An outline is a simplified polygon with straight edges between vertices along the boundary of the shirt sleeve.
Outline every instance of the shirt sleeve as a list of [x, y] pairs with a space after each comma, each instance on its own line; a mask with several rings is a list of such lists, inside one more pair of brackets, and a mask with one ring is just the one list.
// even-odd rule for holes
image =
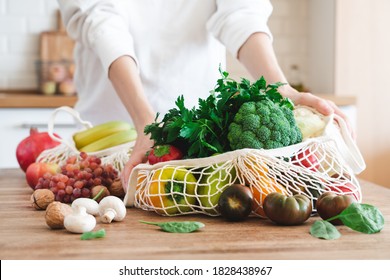
[[267, 23], [273, 8], [269, 0], [217, 0], [217, 10], [211, 17], [207, 23], [207, 28], [227, 49], [234, 57], [237, 57], [239, 49], [252, 34], [258, 32], [263, 32], [269, 35], [272, 41], [272, 34]]
[[115, 5], [116, 1], [100, 0], [58, 0], [63, 21], [69, 36], [79, 43], [90, 49], [98, 56], [103, 66], [107, 73], [112, 62], [121, 56], [126, 55], [130, 56], [138, 63], [135, 55], [133, 38], [130, 33], [126, 21], [126, 17], [120, 13], [119, 9]]

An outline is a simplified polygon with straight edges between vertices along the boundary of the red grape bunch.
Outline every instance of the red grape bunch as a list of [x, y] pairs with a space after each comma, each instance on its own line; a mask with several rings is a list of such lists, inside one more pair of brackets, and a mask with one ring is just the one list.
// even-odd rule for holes
[[65, 203], [70, 203], [77, 198], [82, 197], [91, 198], [91, 191], [92, 187], [100, 185], [109, 187], [118, 176], [117, 170], [110, 164], [102, 164], [100, 158], [92, 155], [88, 155], [84, 152], [81, 152], [79, 156], [72, 156], [68, 158], [65, 164], [61, 166], [61, 173], [54, 174], [46, 173], [43, 177], [39, 178], [38, 184], [36, 185], [35, 189], [50, 189], [55, 195], [55, 200]]

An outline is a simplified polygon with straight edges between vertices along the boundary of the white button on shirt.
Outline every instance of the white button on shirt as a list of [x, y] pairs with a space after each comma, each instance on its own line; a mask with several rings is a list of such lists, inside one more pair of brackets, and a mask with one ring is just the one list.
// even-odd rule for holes
[[108, 78], [108, 69], [112, 62], [123, 55], [131, 56], [137, 63], [145, 93], [154, 110], [162, 115], [175, 106], [174, 102], [179, 95], [184, 95], [185, 103], [188, 107], [196, 106], [199, 98], [206, 98], [220, 76], [218, 69], [219, 65], [225, 66], [225, 48], [235, 56], [244, 42], [255, 32], [264, 32], [272, 36], [267, 25], [268, 18], [272, 11], [272, 6], [268, 0], [123, 0], [58, 0], [65, 25], [70, 36], [76, 40], [75, 54], [76, 72], [74, 77], [78, 93], [78, 101], [75, 109], [80, 112], [82, 118], [95, 124], [118, 119], [131, 121], [130, 117], [113, 88]]

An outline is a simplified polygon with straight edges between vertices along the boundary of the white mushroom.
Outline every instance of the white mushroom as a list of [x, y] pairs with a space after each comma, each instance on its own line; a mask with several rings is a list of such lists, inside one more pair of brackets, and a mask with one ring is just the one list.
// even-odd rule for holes
[[86, 208], [82, 206], [76, 206], [71, 208], [73, 208], [73, 213], [66, 216], [64, 220], [64, 225], [67, 230], [74, 233], [83, 233], [88, 232], [93, 230], [96, 225], [96, 221], [95, 217], [87, 213]]
[[72, 202], [72, 208], [79, 206], [85, 207], [87, 213], [92, 215], [94, 216], [98, 216], [99, 214], [99, 206], [98, 202], [92, 199], [88, 198], [78, 198]]
[[113, 221], [111, 220], [117, 221], [121, 221], [125, 218], [126, 214], [126, 208], [122, 200], [115, 196], [107, 196], [102, 199], [99, 204], [99, 213], [101, 217], [102, 222], [105, 223], [110, 223]]

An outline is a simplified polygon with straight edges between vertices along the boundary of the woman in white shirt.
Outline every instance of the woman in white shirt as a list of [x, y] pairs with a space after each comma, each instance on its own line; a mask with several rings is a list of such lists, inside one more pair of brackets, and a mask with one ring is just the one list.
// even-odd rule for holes
[[[220, 76], [218, 69], [220, 64], [224, 70], [226, 49], [240, 61], [254, 78], [264, 77], [268, 83], [287, 81], [277, 62], [272, 45], [272, 35], [267, 25], [268, 18], [273, 10], [269, 0], [116, 0], [58, 0], [65, 25], [70, 36], [76, 40], [75, 55], [76, 70], [75, 80], [78, 96], [76, 107], [83, 118], [95, 124], [118, 119], [126, 120], [133, 123], [139, 135], [131, 157], [123, 173], [123, 184], [127, 184], [128, 176], [134, 166], [145, 160], [145, 153], [154, 144], [143, 132], [144, 127], [154, 121], [157, 112], [164, 114], [173, 107], [177, 96], [183, 94], [188, 107], [195, 106], [199, 97], [206, 98]], [[283, 95], [292, 99], [296, 103], [310, 106], [327, 115], [334, 112], [345, 117], [333, 103], [319, 98], [309, 93], [301, 94], [287, 84], [279, 89]]]

